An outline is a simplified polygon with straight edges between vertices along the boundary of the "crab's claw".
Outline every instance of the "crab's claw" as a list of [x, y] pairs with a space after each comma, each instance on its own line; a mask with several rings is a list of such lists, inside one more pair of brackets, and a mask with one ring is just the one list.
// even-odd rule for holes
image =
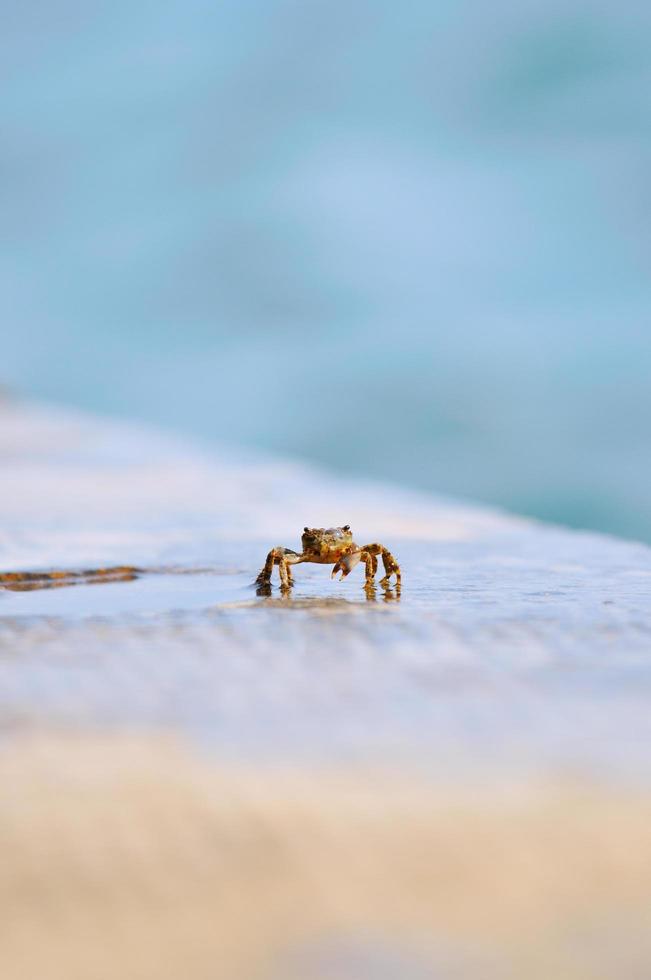
[[330, 577], [334, 578], [338, 572], [341, 572], [341, 581], [346, 577], [361, 560], [361, 551], [357, 551], [343, 556], [334, 567]]

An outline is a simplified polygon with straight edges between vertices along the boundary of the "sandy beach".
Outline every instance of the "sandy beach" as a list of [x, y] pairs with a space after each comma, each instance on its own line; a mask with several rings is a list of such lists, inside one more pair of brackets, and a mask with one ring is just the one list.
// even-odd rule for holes
[[[7, 403], [0, 409], [0, 551], [1, 861], [3, 974], [9, 980], [115, 978], [373, 978], [642, 978], [651, 966], [651, 758], [650, 754], [651, 550], [641, 544], [539, 524], [487, 509], [382, 485], [336, 479], [324, 472], [274, 457], [212, 452], [144, 428], [46, 408]], [[270, 546], [297, 547], [302, 527], [351, 523], [357, 540], [384, 541], [402, 562], [404, 587], [365, 594], [359, 569], [341, 584], [323, 566], [298, 566], [292, 595], [258, 596], [252, 584]], [[87, 575], [106, 567], [123, 569], [122, 576]]]

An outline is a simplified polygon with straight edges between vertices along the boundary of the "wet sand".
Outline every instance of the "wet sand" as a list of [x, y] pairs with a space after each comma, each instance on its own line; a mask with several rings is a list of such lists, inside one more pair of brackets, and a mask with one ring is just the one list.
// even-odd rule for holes
[[[157, 434], [78, 416], [9, 405], [0, 410], [0, 708], [0, 852], [6, 978], [192, 978], [475, 977], [637, 978], [649, 975], [651, 886], [651, 712], [651, 550], [641, 545], [549, 527], [474, 507], [391, 488], [342, 482], [294, 463], [225, 453], [215, 457]], [[271, 545], [297, 546], [302, 525], [351, 523], [357, 540], [382, 540], [402, 562], [404, 587], [364, 593], [361, 568], [340, 584], [322, 566], [298, 566], [291, 595], [259, 596], [251, 585]]]

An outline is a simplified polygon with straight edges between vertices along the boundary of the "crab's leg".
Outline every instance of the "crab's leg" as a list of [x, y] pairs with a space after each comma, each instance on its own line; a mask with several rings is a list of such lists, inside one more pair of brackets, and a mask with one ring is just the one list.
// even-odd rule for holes
[[[268, 554], [265, 563], [256, 580], [257, 585], [262, 585], [269, 584], [271, 580], [274, 564], [279, 566], [286, 553], [290, 550], [279, 546], [272, 549]], [[281, 579], [282, 581], [282, 572]]]
[[281, 580], [282, 578], [282, 568], [284, 567], [287, 577], [287, 586], [289, 587], [293, 586], [294, 582], [291, 572], [291, 565], [301, 563], [307, 560], [303, 553], [299, 554], [286, 548], [285, 553], [279, 564], [279, 570], [281, 573]]
[[378, 563], [376, 556], [366, 553], [365, 558], [366, 569], [365, 584], [366, 586], [373, 585]]
[[[396, 578], [396, 587], [400, 587], [401, 581], [401, 575], [398, 563], [392, 554], [384, 546], [379, 543], [373, 543], [362, 546], [361, 550], [375, 559], [375, 568], [377, 568], [377, 560], [376, 555], [381, 555], [385, 572], [385, 576], [381, 579], [380, 584], [388, 587], [391, 574], [395, 574]], [[367, 582], [369, 581], [368, 574], [368, 564], [367, 567]]]
[[293, 584], [293, 579], [291, 575], [287, 558], [283, 555], [278, 562], [281, 590], [288, 590]]
[[304, 561], [303, 556], [290, 549], [279, 546], [272, 549], [268, 554], [264, 565], [256, 580], [256, 584], [264, 586], [270, 584], [274, 565], [278, 565], [281, 587], [288, 588], [294, 583], [291, 574], [289, 566]]
[[256, 580], [256, 584], [261, 585], [270, 584], [273, 567], [277, 561], [280, 552], [285, 550], [281, 548], [273, 548], [268, 554], [265, 563]]

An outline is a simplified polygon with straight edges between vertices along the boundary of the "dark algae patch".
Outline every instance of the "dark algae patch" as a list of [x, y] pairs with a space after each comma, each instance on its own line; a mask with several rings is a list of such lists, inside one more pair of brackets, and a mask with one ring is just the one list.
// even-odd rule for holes
[[55, 588], [83, 584], [97, 584], [105, 582], [132, 581], [144, 573], [144, 570], [133, 566], [116, 566], [112, 567], [81, 570], [59, 569], [43, 571], [21, 571], [0, 573], [0, 586], [11, 591], [30, 591], [40, 589]]
[[146, 568], [128, 565], [120, 565], [87, 569], [56, 569], [7, 572], [0, 572], [0, 589], [12, 591], [30, 591], [76, 585], [87, 585], [118, 582], [130, 582], [147, 575], [195, 575], [215, 573], [216, 569], [201, 567], [158, 567]]

